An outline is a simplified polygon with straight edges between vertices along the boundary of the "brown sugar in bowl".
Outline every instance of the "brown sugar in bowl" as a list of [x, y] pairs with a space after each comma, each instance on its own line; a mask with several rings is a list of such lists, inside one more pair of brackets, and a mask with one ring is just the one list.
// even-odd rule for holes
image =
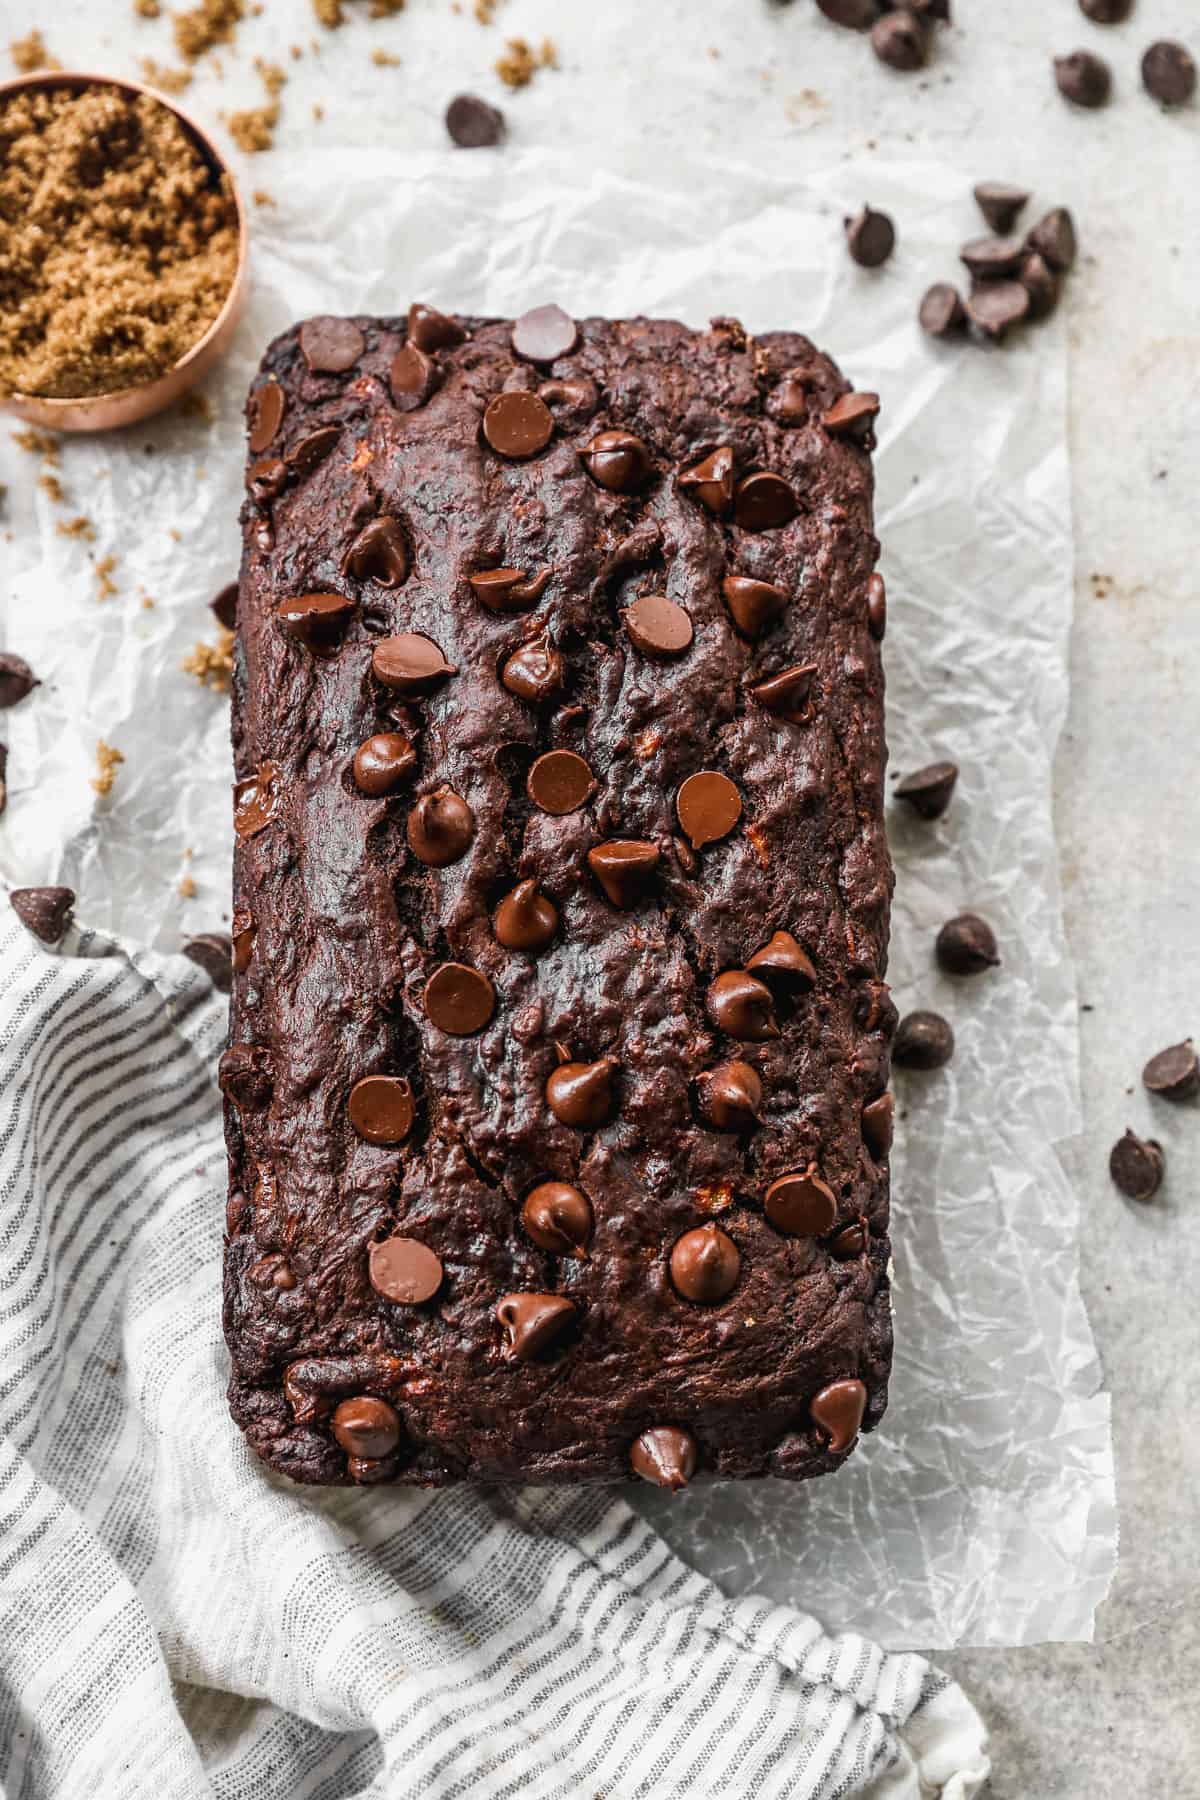
[[64, 432], [97, 432], [120, 428], [146, 419], [178, 401], [215, 366], [228, 349], [245, 304], [248, 234], [244, 203], [233, 172], [203, 129], [181, 108], [153, 87], [129, 79], [87, 71], [41, 71], [0, 84], [0, 104], [17, 92], [35, 89], [82, 91], [91, 86], [114, 88], [135, 96], [147, 96], [175, 116], [214, 175], [226, 181], [237, 219], [237, 258], [231, 283], [220, 310], [205, 331], [171, 368], [150, 382], [108, 393], [64, 398], [12, 393], [0, 397], [0, 410], [41, 428]]

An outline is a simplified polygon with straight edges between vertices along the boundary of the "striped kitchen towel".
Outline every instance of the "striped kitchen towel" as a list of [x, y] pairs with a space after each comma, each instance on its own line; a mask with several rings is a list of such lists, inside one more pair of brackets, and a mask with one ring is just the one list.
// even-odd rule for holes
[[618, 1494], [608, 1491], [307, 1491], [270, 1476], [247, 1451], [227, 1414], [218, 1307], [224, 1168], [214, 1070], [224, 1031], [224, 1007], [195, 968], [73, 928], [52, 955], [4, 907], [0, 925], [0, 1789], [3, 1800], [323, 1800], [385, 1795], [391, 1800], [630, 1800], [643, 1796], [830, 1800], [863, 1793], [881, 1800], [970, 1800], [988, 1775], [982, 1725], [961, 1692], [916, 1655], [886, 1654], [857, 1636], [827, 1637], [811, 1618], [760, 1599], [730, 1601], [675, 1558]]

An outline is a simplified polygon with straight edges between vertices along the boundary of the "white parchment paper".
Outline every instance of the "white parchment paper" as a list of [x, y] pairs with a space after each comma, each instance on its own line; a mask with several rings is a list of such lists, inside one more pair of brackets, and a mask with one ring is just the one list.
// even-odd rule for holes
[[[1053, 1147], [1078, 1129], [1076, 997], [1063, 937], [1050, 798], [1051, 755], [1064, 712], [1072, 572], [1061, 318], [996, 352], [924, 342], [913, 317], [925, 284], [955, 271], [955, 246], [978, 230], [960, 173], [846, 160], [800, 188], [760, 169], [699, 161], [685, 172], [610, 167], [512, 150], [500, 155], [312, 153], [291, 159], [277, 206], [254, 213], [253, 298], [233, 356], [206, 390], [212, 421], [177, 416], [62, 448], [66, 510], [32, 487], [33, 465], [7, 446], [2, 465], [14, 488], [2, 641], [31, 660], [45, 685], [3, 720], [11, 757], [0, 869], [13, 884], [60, 880], [77, 889], [82, 920], [159, 949], [227, 921], [230, 819], [227, 704], [179, 671], [187, 650], [216, 631], [206, 603], [236, 572], [243, 444], [240, 405], [262, 345], [295, 317], [319, 310], [402, 312], [413, 298], [470, 311], [509, 313], [551, 297], [578, 313], [737, 314], [751, 330], [787, 326], [808, 331], [856, 383], [882, 392], [878, 521], [889, 592], [889, 733], [895, 772], [949, 755], [963, 767], [951, 813], [933, 826], [890, 810], [898, 875], [892, 977], [899, 1006], [933, 1005], [953, 1020], [959, 1051], [945, 1072], [896, 1078], [900, 1121], [894, 1168], [896, 1362], [889, 1415], [838, 1477], [810, 1484], [699, 1485], [678, 1501], [640, 1488], [635, 1498], [679, 1551], [734, 1592], [756, 1588], [899, 1647], [1088, 1638], [1115, 1563], [1116, 1529], [1108, 1406], [1077, 1284], [1078, 1204]], [[961, 906], [985, 912], [1001, 937], [1003, 969], [968, 983], [941, 978], [931, 958], [936, 927]], [[883, 272], [858, 271], [842, 249], [840, 217], [867, 197], [896, 215], [901, 247]], [[89, 787], [99, 737], [126, 756], [105, 799]], [[57, 522], [78, 512], [94, 521], [95, 543], [60, 535]], [[110, 554], [118, 595], [98, 601], [94, 560]]]

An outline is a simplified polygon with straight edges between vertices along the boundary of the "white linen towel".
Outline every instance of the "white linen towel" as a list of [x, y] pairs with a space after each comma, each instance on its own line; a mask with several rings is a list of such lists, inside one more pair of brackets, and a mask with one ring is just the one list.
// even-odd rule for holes
[[3, 907], [0, 932], [0, 1795], [5, 1800], [441, 1800], [633, 1800], [637, 1797], [816, 1800], [868, 1793], [875, 1800], [971, 1800], [988, 1776], [983, 1725], [961, 1691], [916, 1654], [888, 1654], [858, 1636], [827, 1637], [812, 1618], [761, 1599], [730, 1600], [678, 1560], [614, 1490], [309, 1491], [270, 1476], [247, 1450], [227, 1414], [218, 1303], [225, 1172], [214, 1069], [225, 1030], [225, 1005], [187, 961], [149, 955], [74, 926], [52, 955]]

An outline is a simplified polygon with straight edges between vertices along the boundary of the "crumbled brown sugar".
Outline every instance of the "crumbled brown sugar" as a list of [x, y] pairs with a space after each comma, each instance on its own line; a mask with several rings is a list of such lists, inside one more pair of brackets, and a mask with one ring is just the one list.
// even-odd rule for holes
[[182, 396], [178, 404], [178, 413], [181, 418], [199, 420], [205, 423], [212, 423], [215, 417], [212, 405], [207, 396], [200, 389], [191, 389]]
[[0, 270], [0, 391], [64, 397], [112, 392], [146, 383], [173, 366], [211, 324], [226, 298], [238, 260], [236, 214], [231, 195], [217, 182], [176, 115], [151, 97], [98, 85], [77, 93], [54, 89], [17, 92], [0, 105], [0, 217], [8, 250]]
[[186, 900], [194, 898], [198, 892], [196, 882], [190, 874], [185, 874], [180, 879], [177, 890], [180, 898]]
[[475, 19], [480, 25], [488, 26], [492, 24], [495, 10], [498, 0], [475, 0], [473, 11]]
[[215, 645], [199, 641], [181, 663], [182, 670], [196, 679], [204, 686], [208, 686], [219, 692], [229, 691], [232, 679], [235, 633], [221, 626]]
[[115, 596], [119, 591], [118, 584], [111, 578], [116, 565], [117, 558], [110, 554], [96, 562], [94, 568], [98, 588], [97, 599], [103, 601]]
[[95, 529], [91, 520], [84, 514], [67, 521], [58, 521], [56, 525], [57, 533], [67, 538], [78, 539], [88, 542], [95, 541]]
[[194, 61], [216, 46], [233, 41], [237, 26], [244, 17], [244, 0], [200, 0], [200, 4], [173, 15], [174, 36], [178, 52], [190, 61]]
[[379, 47], [374, 47], [371, 53], [371, 60], [374, 65], [381, 67], [393, 67], [400, 66], [401, 60], [398, 56], [388, 52]]
[[[312, 0], [313, 10], [318, 22], [327, 29], [336, 29], [345, 22], [344, 0]], [[392, 16], [403, 10], [406, 0], [371, 0], [367, 16], [374, 20]]]
[[65, 493], [61, 482], [58, 476], [49, 471], [44, 471], [38, 478], [38, 485], [48, 496], [53, 504], [60, 505], [65, 502]]
[[11, 433], [12, 440], [23, 450], [30, 454], [40, 456], [49, 466], [57, 466], [59, 462], [60, 441], [51, 434], [34, 427], [27, 427]]
[[97, 794], [103, 796], [108, 795], [113, 787], [117, 768], [126, 761], [122, 752], [101, 739], [97, 741], [96, 752], [97, 774], [89, 784]]
[[136, 16], [146, 19], [155, 19], [159, 17], [161, 12], [160, 0], [133, 0], [133, 9]]
[[255, 189], [252, 194], [253, 203], [259, 207], [275, 207], [277, 203], [274, 197], [269, 191], [262, 189]]
[[19, 73], [26, 74], [41, 70], [57, 70], [62, 68], [62, 63], [48, 52], [40, 31], [35, 28], [23, 39], [13, 41], [9, 47], [13, 63]]
[[277, 102], [271, 102], [261, 107], [235, 112], [226, 121], [230, 134], [241, 150], [249, 154], [259, 153], [272, 149], [274, 140], [273, 134], [279, 119], [280, 108]]
[[524, 38], [516, 37], [507, 40], [505, 52], [495, 63], [495, 71], [506, 85], [514, 89], [528, 85], [540, 67], [558, 68], [557, 49], [551, 39], [544, 40], [539, 50], [535, 51]]
[[175, 95], [182, 93], [191, 83], [193, 78], [190, 71], [183, 69], [174, 69], [160, 64], [150, 57], [139, 58], [144, 80], [164, 93]]

